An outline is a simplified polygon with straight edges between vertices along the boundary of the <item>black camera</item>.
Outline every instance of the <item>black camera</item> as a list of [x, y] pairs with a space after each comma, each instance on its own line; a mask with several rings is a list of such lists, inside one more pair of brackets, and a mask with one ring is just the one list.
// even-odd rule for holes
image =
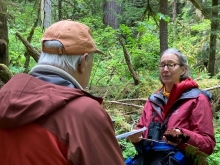
[[161, 134], [161, 123], [157, 122], [151, 122], [148, 129], [148, 139], [157, 140], [161, 140], [162, 139]]

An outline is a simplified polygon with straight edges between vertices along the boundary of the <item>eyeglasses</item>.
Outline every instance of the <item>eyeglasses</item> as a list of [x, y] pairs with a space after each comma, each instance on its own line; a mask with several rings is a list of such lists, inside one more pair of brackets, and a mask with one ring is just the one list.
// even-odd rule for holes
[[166, 65], [169, 70], [170, 70], [174, 69], [176, 65], [180, 65], [181, 67], [181, 65], [176, 63], [173, 63], [169, 64], [159, 64], [159, 69], [162, 70], [165, 68]]

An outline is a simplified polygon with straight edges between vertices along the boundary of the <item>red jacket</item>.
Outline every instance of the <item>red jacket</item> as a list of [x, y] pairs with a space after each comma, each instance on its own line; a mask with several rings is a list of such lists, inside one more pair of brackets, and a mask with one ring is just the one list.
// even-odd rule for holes
[[[170, 117], [167, 125], [167, 129], [178, 128], [189, 135], [191, 139], [187, 143], [193, 146], [198, 147], [199, 150], [209, 155], [213, 152], [216, 143], [215, 140], [213, 124], [212, 120], [213, 118], [213, 114], [211, 104], [209, 100], [205, 95], [198, 91], [196, 82], [191, 79], [187, 79], [179, 84], [175, 84], [172, 89], [168, 100], [162, 93], [162, 90], [160, 90], [156, 93], [150, 96], [144, 107], [140, 120], [136, 128], [141, 128], [144, 126], [148, 127], [152, 120], [153, 112], [157, 112], [156, 113], [155, 121], [162, 123], [164, 122], [166, 117], [169, 115], [174, 108], [175, 110]], [[148, 135], [148, 130], [143, 133], [146, 138]], [[189, 90], [193, 88], [195, 90]]]
[[124, 165], [124, 163], [120, 148], [115, 137], [112, 121], [106, 111], [100, 105], [102, 99], [93, 96], [81, 90], [48, 83], [26, 74], [17, 74], [0, 90], [0, 165], [65, 165], [69, 164], [80, 165]]

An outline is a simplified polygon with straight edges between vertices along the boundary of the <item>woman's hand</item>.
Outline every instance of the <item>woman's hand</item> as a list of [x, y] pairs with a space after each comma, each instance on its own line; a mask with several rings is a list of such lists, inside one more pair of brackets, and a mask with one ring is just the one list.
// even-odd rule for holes
[[163, 136], [163, 139], [166, 143], [171, 144], [175, 146], [176, 146], [181, 143], [186, 143], [189, 139], [190, 138], [189, 135], [182, 133], [180, 129], [172, 129], [170, 130], [166, 130]]
[[142, 138], [142, 132], [138, 132], [138, 133], [128, 136], [127, 139], [128, 140], [133, 143], [136, 143], [142, 140], [143, 136]]
[[166, 136], [163, 136], [163, 140], [168, 144], [170, 144], [176, 146], [179, 144], [177, 143], [175, 143], [167, 140]]

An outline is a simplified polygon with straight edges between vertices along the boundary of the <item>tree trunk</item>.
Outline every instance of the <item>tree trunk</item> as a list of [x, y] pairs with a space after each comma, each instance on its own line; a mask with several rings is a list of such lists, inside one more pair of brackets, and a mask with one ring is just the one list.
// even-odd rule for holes
[[178, 7], [177, 8], [178, 4], [178, 0], [172, 0], [172, 19], [173, 25], [172, 29], [173, 27], [173, 32], [172, 32], [174, 36], [174, 38], [176, 38], [177, 32], [177, 21], [176, 21], [178, 10], [177, 11]]
[[218, 22], [218, 9], [216, 8], [218, 5], [218, 0], [212, 0], [212, 9], [211, 26], [210, 43], [210, 50], [209, 57], [208, 68], [208, 72], [209, 72], [211, 77], [215, 75], [215, 64], [216, 48], [217, 38]]
[[62, 20], [62, 0], [58, 0], [58, 19], [61, 20]]
[[[168, 48], [168, 24], [162, 17], [160, 20], [160, 53], [161, 53]], [[167, 16], [168, 14], [168, 0], [160, 0], [159, 5], [159, 12], [164, 15]]]
[[51, 24], [51, 0], [42, 0], [41, 3], [41, 17], [43, 28], [48, 28]]
[[119, 40], [120, 43], [123, 48], [124, 55], [126, 62], [126, 63], [133, 78], [135, 86], [136, 84], [137, 86], [140, 82], [140, 81], [137, 74], [136, 74], [134, 70], [131, 62], [130, 57], [122, 40], [121, 39], [120, 37]]
[[172, 3], [172, 21], [175, 22], [177, 17], [177, 8], [178, 0], [173, 0]]
[[104, 14], [103, 23], [106, 25], [108, 25], [115, 29], [118, 28], [118, 20], [117, 16], [120, 12], [120, 7], [117, 3], [117, 0], [106, 0], [104, 4]]
[[8, 35], [7, 18], [7, 8], [6, 1], [0, 0], [0, 63], [2, 63], [6, 65], [7, 66], [9, 65], [8, 54]]

